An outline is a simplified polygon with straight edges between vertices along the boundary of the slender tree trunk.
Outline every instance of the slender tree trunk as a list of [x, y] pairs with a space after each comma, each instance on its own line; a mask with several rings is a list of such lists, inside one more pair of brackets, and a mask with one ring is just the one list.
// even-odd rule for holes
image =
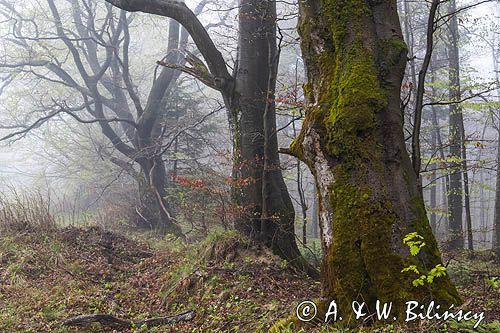
[[[441, 132], [438, 116], [438, 110], [436, 106], [432, 106], [431, 109], [432, 137], [436, 139], [436, 148], [438, 151], [441, 162], [435, 164], [437, 168], [439, 166], [443, 171], [442, 179], [441, 183], [442, 185], [441, 198], [441, 206], [448, 207], [447, 198], [449, 191], [449, 176], [446, 170], [446, 155], [444, 151], [444, 147]], [[431, 67], [431, 82], [434, 83], [436, 78], [435, 77], [435, 73]], [[436, 96], [436, 90], [433, 84], [431, 88], [432, 92], [432, 96]], [[448, 217], [445, 217], [445, 227], [448, 223]], [[435, 234], [436, 236], [439, 228], [436, 224]]]
[[[439, 121], [437, 115], [437, 111], [435, 107], [431, 107], [431, 116], [433, 136], [435, 137], [436, 141], [436, 148], [438, 151], [441, 162], [435, 164], [436, 167], [440, 167], [442, 171], [442, 178], [440, 183], [442, 187], [440, 193], [440, 207], [448, 207], [448, 202], [447, 202], [450, 185], [449, 184], [449, 177], [446, 170], [446, 157], [443, 146]], [[434, 229], [436, 236], [438, 233], [438, 229], [442, 229], [437, 225], [437, 221], [435, 221], [436, 225], [436, 229]], [[448, 225], [448, 217], [446, 215], [444, 218], [445, 222], [444, 224], [445, 227]], [[440, 239], [443, 239], [443, 231], [441, 231], [440, 235]], [[444, 234], [448, 233], [447, 232], [447, 228], [445, 228]], [[434, 215], [435, 220], [438, 217]], [[438, 185], [436, 183], [436, 191]]]
[[[303, 245], [307, 245], [307, 213], [308, 207], [305, 199], [305, 195], [303, 187], [303, 173], [301, 167], [300, 161], [297, 159], [296, 170], [296, 179], [297, 191], [299, 198], [299, 202], [301, 211], [302, 223], [302, 241]], [[295, 138], [297, 135], [297, 131], [296, 126], [294, 121], [292, 122], [293, 134]]]
[[467, 234], [468, 246], [468, 250], [472, 251], [474, 250], [473, 241], [473, 231], [471, 211], [470, 204], [470, 198], [469, 181], [467, 157], [466, 144], [465, 145], [466, 139], [465, 134], [464, 121], [461, 113], [460, 127], [461, 125], [461, 141], [462, 161], [462, 165], [464, 184], [464, 195], [466, 219]]
[[299, 199], [301, 211], [302, 223], [302, 241], [303, 245], [307, 245], [307, 211], [308, 209], [307, 204], [305, 199], [305, 195], [302, 182], [303, 181], [302, 176], [302, 172], [300, 164], [300, 161], [297, 161], [297, 190], [299, 194]]
[[[479, 173], [479, 179], [478, 183], [479, 191], [479, 206], [478, 210], [479, 218], [479, 225], [477, 229], [478, 232], [476, 237], [476, 241], [479, 248], [482, 248], [485, 241], [485, 236], [484, 232], [488, 207], [486, 205], [487, 198], [485, 198], [484, 183], [484, 174], [482, 169], [478, 169], [474, 172], [473, 170], [471, 184], [476, 184], [475, 178], [477, 173]], [[490, 125], [488, 120], [484, 122], [480, 140], [484, 143], [486, 133]], [[483, 151], [484, 150], [480, 149], [476, 160], [481, 161], [483, 157]], [[494, 111], [492, 107], [488, 110], [493, 113]]]
[[[496, 181], [494, 210], [493, 226], [492, 245], [492, 250], [496, 253], [497, 257], [500, 257], [500, 109], [497, 109], [496, 119], [497, 121], [496, 127], [497, 133], [497, 153], [496, 160], [497, 158]], [[494, 46], [493, 51], [493, 58], [495, 73], [496, 80], [498, 83], [500, 79], [500, 75], [499, 71], [500, 69], [498, 57], [498, 50], [496, 50]], [[500, 84], [497, 83], [496, 89], [497, 91], [497, 98], [500, 102]], [[497, 14], [500, 14], [500, 7], [497, 3]], [[496, 44], [496, 34], [494, 34], [494, 40], [493, 45], [497, 45]]]
[[303, 245], [307, 245], [307, 206], [305, 202], [303, 194], [300, 196], [302, 197], [301, 202], [302, 222], [302, 241]]
[[417, 177], [417, 182], [419, 187], [422, 188], [422, 182], [420, 173], [421, 171], [421, 157], [420, 136], [423, 111], [423, 106], [426, 76], [431, 62], [434, 43], [435, 18], [440, 4], [440, 0], [433, 0], [429, 11], [426, 38], [426, 50], [422, 66], [419, 72], [418, 79], [418, 84], [416, 92], [415, 103], [414, 121], [412, 135], [412, 164]]
[[[430, 209], [431, 207], [430, 222], [431, 228], [435, 234], [438, 226], [436, 225], [437, 219], [436, 213], [437, 207], [437, 174], [436, 170], [438, 167], [438, 163], [430, 164], [431, 171], [432, 169], [430, 183], [431, 181], [430, 196]], [[433, 155], [437, 151], [438, 147], [437, 146], [437, 138], [436, 131], [433, 129], [431, 132], [431, 143], [432, 151]]]
[[[412, 262], [423, 272], [441, 263], [440, 253], [428, 222], [422, 196], [417, 184], [417, 178], [405, 146], [400, 109], [400, 91], [406, 63], [407, 48], [403, 40], [395, 1], [333, 0], [305, 0], [300, 2], [300, 14], [299, 31], [308, 80], [305, 89], [307, 104], [306, 118], [300, 134], [292, 144], [291, 151], [309, 166], [314, 176], [319, 195], [321, 238], [324, 255], [321, 272], [322, 300], [337, 300], [340, 310], [348, 314], [351, 310], [351, 302], [355, 300], [366, 302], [369, 311], [374, 311], [376, 300], [393, 302], [393, 312], [403, 317], [406, 300], [434, 299], [439, 303], [448, 304], [461, 302], [456, 290], [447, 275], [418, 288], [412, 286], [413, 277], [400, 271]], [[426, 245], [417, 257], [411, 257], [402, 240], [410, 232], [418, 232], [425, 240]]]
[[485, 181], [484, 179], [484, 175], [482, 171], [480, 171], [480, 181], [479, 179], [480, 185], [479, 202], [480, 208], [479, 206], [480, 224], [480, 238], [479, 240], [481, 249], [483, 247], [486, 241], [486, 236], [485, 232], [487, 229], [487, 222], [486, 218], [487, 212], [487, 207], [485, 204], [487, 199], [485, 195], [484, 186]]
[[[464, 239], [462, 222], [463, 206], [462, 168], [461, 129], [461, 110], [459, 104], [450, 104], [449, 111], [449, 128], [450, 156], [451, 162], [449, 163], [450, 175], [450, 187], [448, 195], [449, 213], [449, 249], [454, 250], [463, 249], [464, 245]], [[460, 100], [460, 70], [458, 43], [458, 19], [454, 14], [450, 21], [450, 28], [448, 49], [449, 61], [449, 75], [450, 85], [449, 94], [450, 100], [455, 101]], [[449, 4], [449, 12], [456, 12], [456, 7], [455, 0], [451, 0]]]
[[492, 241], [493, 239], [493, 249], [498, 256], [500, 256], [500, 126], [498, 126], [498, 130], [497, 157], [496, 183], [495, 192], [496, 192], [495, 199], [493, 226], [494, 231]]
[[[497, 153], [496, 160], [497, 164], [496, 168], [496, 175], [495, 198], [494, 208], [493, 227], [492, 244], [492, 248], [496, 255], [500, 257], [500, 124], [496, 124], [497, 134]], [[500, 120], [500, 110], [499, 115], [496, 120]], [[500, 88], [498, 91], [500, 97]]]
[[173, 178], [177, 177], [178, 173], [178, 161], [177, 157], [178, 149], [178, 138], [175, 138], [174, 145], [174, 156], [176, 156], [173, 162], [172, 172], [172, 176]]

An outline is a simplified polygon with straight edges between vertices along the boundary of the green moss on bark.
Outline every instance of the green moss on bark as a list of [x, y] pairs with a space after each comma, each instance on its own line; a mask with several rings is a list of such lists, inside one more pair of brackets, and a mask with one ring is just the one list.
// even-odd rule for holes
[[327, 89], [318, 97], [316, 116], [321, 118], [327, 134], [326, 141], [326, 148], [330, 156], [341, 161], [331, 170], [335, 181], [330, 191], [329, 202], [332, 213], [332, 229], [333, 239], [323, 264], [326, 280], [322, 281], [325, 291], [332, 291], [329, 297], [337, 299], [341, 310], [349, 313], [351, 302], [363, 296], [368, 304], [374, 304], [377, 299], [397, 302], [402, 299], [400, 293], [403, 281], [393, 274], [404, 268], [402, 259], [391, 251], [391, 229], [397, 218], [392, 212], [390, 203], [373, 201], [371, 190], [366, 184], [367, 178], [365, 166], [373, 168], [381, 168], [380, 151], [374, 145], [374, 131], [377, 127], [377, 113], [387, 107], [387, 96], [381, 85], [372, 51], [363, 46], [363, 21], [370, 12], [366, 1], [350, 1], [324, 0], [323, 4], [325, 8], [325, 19], [330, 29], [334, 52], [329, 58], [323, 54], [317, 58]]
[[404, 268], [404, 260], [391, 250], [391, 229], [397, 218], [393, 212], [389, 202], [381, 203], [373, 200], [370, 189], [366, 186], [355, 184], [352, 179], [341, 177], [336, 179], [330, 194], [330, 203], [333, 214], [332, 223], [332, 229], [333, 239], [323, 263], [324, 279], [322, 283], [325, 291], [331, 291], [326, 296], [337, 300], [342, 313], [349, 313], [352, 300], [362, 300], [372, 306], [378, 299], [384, 302], [394, 301], [396, 307], [404, 305], [403, 299], [408, 295], [402, 295], [401, 291], [406, 289], [400, 274], [394, 274]]
[[[322, 92], [314, 92], [314, 84], [309, 83], [304, 86], [305, 95], [310, 104], [306, 122], [321, 122], [328, 136], [327, 148], [330, 154], [335, 157], [359, 157], [365, 155], [366, 140], [370, 140], [370, 131], [376, 127], [375, 113], [387, 106], [387, 98], [384, 91], [380, 86], [373, 56], [370, 51], [363, 47], [363, 30], [361, 22], [369, 10], [365, 1], [357, 0], [353, 1], [323, 0], [325, 23], [331, 37], [321, 45], [316, 45], [319, 41], [312, 39], [314, 29], [318, 29], [318, 22], [305, 21], [300, 25], [299, 30], [303, 39], [302, 43], [304, 48], [308, 50], [312, 57], [309, 61], [313, 71], [318, 74], [316, 85], [322, 85]], [[292, 150], [300, 159], [301, 155], [300, 146], [303, 140], [303, 132], [291, 145]], [[353, 39], [347, 43], [345, 39]]]
[[324, 124], [328, 134], [327, 149], [333, 157], [344, 157], [348, 156], [352, 159], [361, 158], [371, 158], [371, 152], [366, 150], [368, 140], [372, 140], [371, 133], [376, 126], [375, 113], [386, 106], [386, 98], [379, 86], [377, 77], [375, 73], [372, 57], [358, 45], [354, 45], [345, 55], [337, 54], [336, 68], [329, 87], [329, 92], [321, 103], [328, 103], [327, 115]]
[[373, 312], [376, 300], [383, 302], [393, 302], [394, 312], [401, 319], [405, 310], [405, 302], [412, 300], [424, 300], [431, 295], [439, 303], [446, 305], [462, 303], [448, 276], [435, 279], [433, 283], [415, 287], [412, 283], [416, 276], [401, 273], [402, 268], [415, 264], [424, 275], [431, 269], [441, 263], [439, 250], [432, 234], [428, 227], [426, 215], [420, 215], [414, 224], [415, 229], [423, 236], [426, 243], [418, 259], [411, 256], [401, 256], [392, 249], [393, 242], [391, 238], [394, 223], [398, 223], [398, 217], [393, 211], [390, 201], [382, 202], [373, 201], [370, 191], [365, 185], [356, 185], [352, 179], [340, 178], [335, 181], [330, 194], [330, 203], [333, 214], [332, 225], [334, 238], [324, 259], [322, 286], [326, 297], [337, 300], [341, 313], [351, 313], [350, 305], [353, 300], [365, 301]]
[[[426, 275], [433, 268], [437, 265], [442, 263], [439, 249], [428, 220], [423, 199], [419, 198], [414, 198], [411, 203], [412, 209], [415, 217], [415, 220], [412, 224], [416, 232], [423, 237], [426, 244], [419, 253], [418, 260], [414, 258], [408, 258], [407, 262], [418, 266], [420, 272]], [[462, 303], [462, 300], [453, 284], [448, 276], [435, 279], [433, 283], [426, 285], [427, 288], [426, 292], [431, 293], [436, 300], [457, 305]]]
[[[406, 300], [423, 300], [431, 295], [439, 302], [457, 304], [460, 300], [453, 285], [447, 276], [436, 279], [433, 284], [417, 287], [412, 286], [413, 276], [401, 273], [402, 269], [410, 265], [418, 265], [424, 273], [440, 262], [440, 254], [429, 226], [422, 200], [415, 200], [406, 204], [411, 208], [414, 220], [404, 220], [395, 211], [389, 193], [390, 181], [376, 178], [377, 173], [384, 178], [384, 143], [380, 136], [380, 127], [389, 112], [389, 94], [394, 97], [394, 89], [384, 86], [383, 74], [385, 70], [377, 61], [381, 54], [391, 55], [379, 62], [399, 63], [400, 55], [405, 53], [406, 45], [399, 35], [382, 41], [368, 31], [373, 23], [368, 2], [364, 0], [322, 0], [321, 18], [314, 20], [301, 19], [299, 30], [302, 38], [303, 52], [308, 70], [308, 83], [304, 88], [308, 103], [308, 109], [301, 133], [291, 145], [292, 151], [316, 172], [328, 172], [331, 183], [318, 186], [319, 191], [328, 197], [329, 211], [332, 215], [330, 227], [332, 240], [325, 240], [327, 251], [324, 258], [322, 270], [322, 281], [323, 297], [336, 300], [342, 313], [351, 313], [351, 302], [355, 300], [367, 302], [373, 312], [375, 301], [393, 302], [395, 314], [403, 314]], [[402, 253], [402, 239], [406, 231], [416, 231], [423, 236], [428, 245], [417, 258]], [[311, 128], [320, 136], [320, 146], [325, 159], [318, 158], [317, 147], [305, 146], [304, 140]], [[322, 163], [320, 171], [312, 162]], [[414, 186], [408, 185], [408, 194]], [[388, 132], [401, 129], [388, 128]]]

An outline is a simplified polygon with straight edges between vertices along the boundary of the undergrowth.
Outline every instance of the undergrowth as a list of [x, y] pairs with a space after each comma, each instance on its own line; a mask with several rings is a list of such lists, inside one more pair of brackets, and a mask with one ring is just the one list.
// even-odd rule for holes
[[[320, 284], [289, 269], [286, 264], [265, 248], [251, 242], [234, 231], [215, 230], [202, 240], [191, 244], [167, 237], [161, 239], [142, 236], [127, 237], [95, 226], [83, 228], [71, 227], [57, 227], [46, 203], [34, 200], [7, 205], [6, 201], [0, 201], [0, 332], [110, 332], [98, 325], [82, 328], [60, 327], [60, 323], [66, 318], [82, 314], [105, 313], [131, 320], [178, 314], [187, 310], [195, 310], [196, 318], [190, 322], [153, 328], [137, 327], [124, 332], [265, 332], [280, 319], [293, 315], [296, 305], [305, 300], [318, 299]], [[466, 302], [465, 308], [475, 311], [485, 311], [486, 321], [477, 332], [498, 332], [500, 290], [498, 279], [500, 275], [498, 263], [489, 254], [477, 254], [476, 258], [457, 257], [448, 264], [448, 272], [457, 284]], [[284, 326], [279, 332], [474, 332], [470, 324], [463, 322], [433, 323], [423, 322], [416, 327], [387, 326], [376, 328], [361, 327], [351, 330], [321, 326], [299, 330]]]

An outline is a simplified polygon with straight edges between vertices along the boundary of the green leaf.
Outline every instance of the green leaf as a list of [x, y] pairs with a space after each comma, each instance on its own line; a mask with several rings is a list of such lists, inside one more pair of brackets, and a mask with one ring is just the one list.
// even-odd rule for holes
[[416, 274], [420, 274], [419, 270], [417, 269], [416, 265], [411, 265], [407, 267], [402, 270], [401, 272], [407, 272], [412, 271], [416, 273]]
[[424, 285], [424, 280], [423, 280], [420, 278], [418, 279], [413, 280], [412, 284], [414, 285], [412, 286], [418, 287], [419, 285], [422, 286]]

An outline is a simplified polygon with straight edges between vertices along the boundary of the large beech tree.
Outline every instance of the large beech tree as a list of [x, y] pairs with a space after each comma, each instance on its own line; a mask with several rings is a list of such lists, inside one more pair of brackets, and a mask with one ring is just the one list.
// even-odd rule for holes
[[[246, 180], [250, 185], [233, 187], [233, 201], [244, 208], [244, 213], [236, 222], [236, 227], [244, 233], [262, 241], [273, 249], [284, 258], [297, 261], [301, 265], [305, 265], [301, 258], [295, 239], [294, 228], [295, 211], [282, 175], [279, 159], [274, 96], [279, 56], [277, 48], [276, 31], [276, 5], [275, 1], [249, 0], [239, 0], [239, 19], [238, 68], [234, 77], [235, 86], [229, 106], [233, 136], [234, 156], [233, 177], [237, 180]], [[306, 265], [311, 274], [311, 269]]]
[[189, 33], [201, 54], [202, 60], [191, 54], [187, 60], [190, 66], [180, 66], [162, 62], [164, 66], [179, 69], [197, 78], [209, 87], [220, 91], [228, 111], [234, 146], [233, 187], [232, 192], [233, 202], [244, 211], [236, 222], [236, 227], [246, 235], [267, 245], [277, 254], [311, 275], [316, 275], [316, 271], [302, 257], [296, 243], [294, 229], [294, 219], [295, 215], [290, 197], [284, 182], [279, 163], [274, 96], [278, 58], [276, 35], [276, 2], [269, 0], [239, 0], [239, 25], [238, 58], [234, 73], [230, 73], [222, 55], [206, 30], [193, 12], [182, 1], [156, 0], [105, 0], [126, 11], [139, 11], [169, 17], [179, 22]]
[[[460, 299], [448, 276], [436, 278], [432, 283], [414, 288], [412, 281], [416, 276], [400, 270], [414, 264], [423, 275], [441, 262], [440, 253], [430, 227], [415, 172], [405, 147], [400, 108], [400, 91], [407, 59], [407, 49], [402, 37], [396, 0], [301, 0], [299, 30], [307, 75], [307, 82], [304, 88], [307, 101], [307, 112], [301, 133], [292, 144], [290, 151], [309, 166], [314, 176], [319, 197], [319, 210], [322, 244], [324, 255], [321, 272], [322, 298], [326, 301], [336, 299], [343, 313], [350, 313], [350, 303], [355, 300], [367, 302], [370, 311], [374, 312], [376, 300], [395, 302], [393, 311], [403, 314], [405, 300], [433, 300], [444, 304], [459, 303]], [[402, 238], [415, 231], [423, 237], [426, 244], [416, 257], [411, 256]]]

